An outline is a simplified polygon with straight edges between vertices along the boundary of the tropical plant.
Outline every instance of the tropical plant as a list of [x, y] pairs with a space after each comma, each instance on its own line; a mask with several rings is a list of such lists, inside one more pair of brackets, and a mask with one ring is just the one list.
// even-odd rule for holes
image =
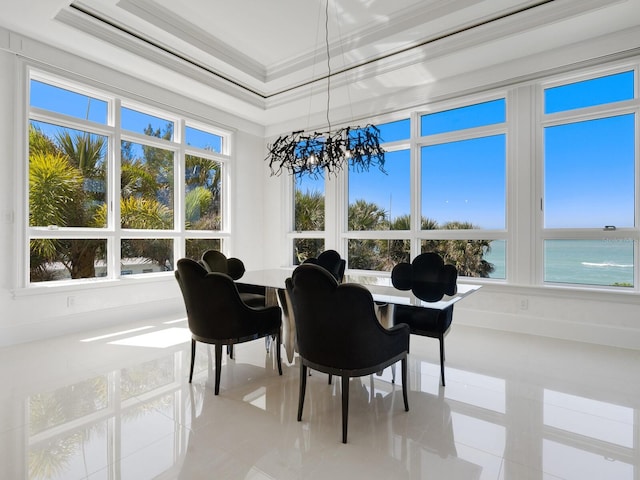
[[[484, 257], [491, 249], [490, 240], [425, 240], [422, 244], [422, 252], [432, 251], [441, 255], [446, 262], [455, 265], [460, 276], [481, 277], [488, 277], [495, 269], [494, 265], [486, 261]], [[447, 230], [468, 230], [478, 228], [470, 222], [464, 222], [452, 221], [443, 224], [441, 228]]]
[[[29, 167], [29, 217], [31, 226], [79, 227], [96, 226], [100, 227], [107, 224], [95, 225], [94, 221], [96, 212], [105, 205], [103, 160], [105, 140], [101, 137], [83, 132], [72, 134], [68, 131], [62, 129], [53, 140], [32, 124], [29, 133], [30, 144]], [[30, 259], [31, 277], [32, 281], [40, 281], [55, 278], [55, 274], [51, 271], [51, 266], [57, 261], [66, 268], [72, 278], [87, 278], [95, 276], [95, 260], [103, 244], [103, 241], [89, 240], [35, 239], [30, 242], [31, 255]], [[86, 188], [91, 184], [96, 188]]]
[[325, 201], [323, 193], [316, 190], [303, 192], [299, 189], [295, 189], [295, 205], [294, 209], [295, 213], [294, 227], [296, 231], [319, 231], [324, 230], [324, 223]]
[[[397, 263], [410, 261], [410, 241], [399, 239], [350, 239], [348, 248], [349, 268], [356, 269], [390, 271]], [[495, 267], [483, 258], [490, 250], [490, 240], [441, 240], [431, 239], [422, 241], [422, 252], [431, 251], [441, 254], [446, 262], [456, 265], [460, 276], [488, 277]], [[410, 215], [401, 215], [390, 221], [385, 211], [380, 205], [360, 199], [349, 204], [348, 217], [349, 231], [402, 230], [411, 230]], [[324, 214], [324, 201], [318, 202], [315, 194], [296, 191], [296, 227], [300, 217], [301, 230], [306, 230], [313, 224], [310, 219], [319, 218]], [[433, 230], [440, 229], [451, 230], [478, 229], [471, 222], [447, 222], [441, 226], [433, 219], [421, 217], [421, 230]], [[315, 251], [318, 247], [316, 239], [299, 239], [296, 243], [296, 256], [298, 260], [317, 255]], [[298, 205], [305, 206], [299, 210], [305, 214], [298, 217]]]
[[[315, 190], [307, 190], [304, 192], [300, 189], [296, 188], [294, 197], [294, 229], [297, 231], [320, 231], [324, 230], [325, 218], [324, 219], [325, 205], [324, 195], [321, 191]], [[309, 258], [316, 257], [324, 250], [324, 240], [315, 238], [297, 238], [294, 244], [294, 264], [300, 264]]]
[[348, 211], [348, 225], [350, 231], [359, 231], [382, 230], [388, 229], [387, 214], [383, 208], [374, 203], [360, 199], [349, 204]]
[[[52, 139], [32, 124], [30, 128], [29, 219], [31, 226], [81, 227], [103, 228], [107, 225], [106, 180], [104, 160], [106, 147], [106, 137], [62, 128]], [[173, 152], [143, 145], [143, 158], [135, 157], [132, 142], [123, 142], [121, 148], [121, 228], [167, 230], [173, 227], [172, 195], [173, 189]], [[71, 278], [95, 278], [95, 261], [105, 255], [106, 241], [102, 239], [32, 239], [30, 243], [31, 253], [31, 281], [51, 280], [57, 278], [54, 266], [59, 263], [68, 271]], [[164, 268], [173, 268], [173, 244], [167, 239], [137, 239], [123, 242], [123, 255], [141, 257], [157, 263]], [[162, 131], [149, 128], [144, 132], [163, 138], [172, 138], [171, 125]], [[219, 220], [206, 219], [212, 224]]]
[[210, 159], [186, 154], [185, 161], [185, 181], [186, 193], [185, 202], [186, 230], [219, 230], [221, 226], [221, 167], [220, 163]]
[[83, 176], [81, 171], [71, 165], [67, 157], [58, 153], [48, 153], [36, 152], [30, 155], [29, 174], [29, 222], [31, 226], [45, 226], [54, 225], [59, 227], [66, 226], [77, 226], [71, 213], [78, 209], [74, 208], [78, 198], [82, 193]]

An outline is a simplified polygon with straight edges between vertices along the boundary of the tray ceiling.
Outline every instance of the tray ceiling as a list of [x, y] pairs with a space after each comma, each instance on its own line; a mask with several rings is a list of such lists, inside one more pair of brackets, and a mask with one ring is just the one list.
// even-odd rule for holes
[[[208, 98], [215, 104], [216, 96], [225, 95], [225, 102], [237, 110], [240, 102], [259, 112], [304, 97], [314, 88], [324, 88], [328, 72], [325, 38], [325, 0], [74, 0], [20, 0], [4, 5], [0, 26], [76, 54], [195, 97]], [[392, 89], [424, 81], [426, 62], [429, 75], [443, 77], [447, 68], [454, 73], [545, 51], [640, 24], [639, 0], [329, 0], [328, 19], [328, 48], [331, 59], [332, 86], [351, 84], [355, 92], [359, 86], [364, 95], [386, 94]], [[493, 54], [480, 57], [476, 51], [483, 44], [491, 47]], [[181, 75], [185, 82], [176, 82]]]

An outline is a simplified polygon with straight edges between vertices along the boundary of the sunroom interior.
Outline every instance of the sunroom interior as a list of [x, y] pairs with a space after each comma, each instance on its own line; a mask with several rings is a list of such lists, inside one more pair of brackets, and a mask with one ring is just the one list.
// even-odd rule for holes
[[[639, 387], [640, 323], [640, 0], [212, 0], [21, 0], [0, 4], [0, 291], [0, 478], [299, 478], [596, 479], [638, 479], [640, 470]], [[221, 393], [214, 398], [207, 348], [200, 348], [193, 384], [188, 383], [189, 341], [185, 307], [174, 273], [178, 258], [196, 258], [209, 247], [242, 260], [247, 270], [290, 269], [312, 254], [333, 248], [346, 260], [346, 275], [388, 278], [394, 264], [434, 249], [457, 265], [459, 282], [481, 287], [456, 304], [447, 353], [447, 387], [440, 386], [437, 342], [411, 335], [409, 413], [398, 407], [399, 386], [388, 371], [354, 383], [348, 445], [338, 441], [339, 381], [330, 386], [318, 371], [310, 375], [303, 422], [295, 421], [299, 362], [283, 359], [283, 377], [260, 340], [236, 346], [236, 359], [224, 358]], [[293, 176], [269, 164], [268, 149], [279, 136], [369, 124], [378, 127], [386, 153], [384, 171], [343, 168], [335, 174]]]
[[[123, 266], [120, 255], [140, 238], [169, 240], [174, 260], [185, 255], [190, 241], [207, 240], [252, 269], [294, 266], [298, 245], [310, 242], [339, 251], [347, 260], [347, 269], [388, 275], [389, 267], [359, 262], [357, 251], [375, 241], [402, 242], [410, 259], [433, 241], [459, 240], [493, 247], [493, 272], [468, 272], [469, 280], [484, 285], [480, 292], [459, 305], [455, 322], [490, 328], [631, 348], [640, 346], [640, 329], [635, 321], [638, 303], [638, 118], [638, 1], [522, 1], [365, 3], [358, 1], [314, 2], [313, 8], [291, 0], [275, 6], [253, 2], [257, 15], [247, 16], [241, 2], [107, 1], [70, 2], [11, 2], [3, 7], [0, 42], [2, 65], [2, 179], [1, 246], [5, 256], [2, 278], [0, 344], [9, 345], [147, 316], [175, 314], [183, 308], [173, 273]], [[88, 124], [109, 143], [122, 133], [135, 147], [144, 130], [126, 136], [125, 116], [135, 113], [145, 121], [169, 121], [177, 133], [171, 141], [177, 159], [191, 143], [188, 132], [204, 132], [215, 141], [222, 178], [219, 224], [197, 230], [185, 228], [183, 189], [174, 190], [175, 219], [160, 231], [122, 228], [112, 208], [100, 228], [68, 227], [31, 220], [29, 198], [28, 125], [61, 125], [76, 133]], [[326, 128], [327, 121], [335, 127], [370, 123], [380, 126], [387, 137], [387, 175], [344, 171], [308, 182], [284, 173], [274, 175], [266, 160], [269, 143], [282, 134]], [[97, 237], [106, 253], [96, 264], [94, 278], [41, 281], [34, 277], [33, 243], [43, 239]], [[575, 123], [602, 125], [613, 117], [623, 119], [624, 136], [586, 147], [610, 149], [606, 166], [576, 167], [570, 175], [559, 165], [568, 157], [552, 152], [552, 138], [570, 144], [562, 129]], [[594, 270], [595, 279], [556, 274], [552, 244], [570, 247], [576, 240], [581, 246], [593, 242], [623, 248], [629, 262], [616, 263], [605, 254], [576, 259]], [[323, 224], [305, 231], [296, 223], [294, 193], [306, 185], [321, 190], [324, 201]], [[375, 200], [369, 184], [386, 192], [381, 210], [387, 226], [351, 226], [348, 211], [359, 195]], [[102, 124], [76, 114], [46, 103], [47, 88], [104, 106]], [[438, 146], [469, 143], [471, 151], [494, 148], [481, 141], [496, 138], [500, 144], [493, 160], [446, 163], [446, 152], [438, 152]], [[551, 98], [567, 98], [586, 85], [589, 98], [608, 92], [602, 99], [553, 109]], [[449, 203], [474, 202], [465, 219], [430, 206]], [[441, 223], [471, 222], [459, 230], [425, 229], [420, 220], [431, 216]], [[105, 204], [114, 205], [116, 165], [110, 164], [105, 179]], [[470, 126], [447, 128], [446, 112], [458, 112]], [[501, 118], [485, 121], [482, 106], [498, 104]], [[612, 279], [599, 279], [596, 265], [619, 268]], [[411, 219], [404, 226], [393, 226], [393, 208]], [[430, 120], [445, 126], [429, 132]], [[474, 193], [472, 183], [486, 183]], [[626, 144], [621, 154], [613, 145]]]

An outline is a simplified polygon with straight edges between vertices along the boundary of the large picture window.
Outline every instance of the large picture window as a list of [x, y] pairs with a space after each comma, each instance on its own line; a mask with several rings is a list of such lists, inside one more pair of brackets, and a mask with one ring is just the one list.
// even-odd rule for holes
[[146, 274], [173, 270], [176, 255], [198, 258], [205, 249], [221, 247], [223, 227], [223, 171], [229, 160], [228, 134], [152, 107], [130, 103], [124, 99], [33, 71], [29, 83], [28, 241], [29, 247], [29, 271], [26, 283], [76, 280], [103, 277], [114, 279], [126, 275]]
[[315, 258], [324, 250], [325, 242], [324, 238], [325, 226], [325, 182], [324, 175], [311, 175], [304, 173], [294, 176], [293, 187], [294, 191], [293, 240], [293, 265], [297, 265], [309, 258]]
[[[497, 99], [421, 115], [420, 124], [423, 145], [420, 150], [421, 220], [422, 239], [420, 246], [420, 252], [433, 251], [440, 254], [446, 262], [456, 266], [460, 276], [506, 279], [506, 199], [507, 137], [506, 98]], [[481, 237], [470, 232], [484, 230]]]
[[638, 62], [634, 66], [626, 62], [529, 81], [463, 98], [452, 98], [428, 104], [398, 120], [378, 123], [385, 155], [384, 171], [345, 168], [325, 187], [324, 179], [296, 178], [293, 227], [293, 265], [320, 253], [329, 241], [347, 259], [347, 269], [367, 271], [384, 276], [399, 262], [410, 261], [420, 253], [435, 252], [457, 267], [459, 276], [513, 284], [596, 289], [617, 292], [638, 291], [640, 247], [638, 166], [640, 111]]
[[[408, 262], [422, 252], [437, 252], [449, 263], [456, 265], [460, 276], [506, 279], [506, 155], [507, 149], [506, 98], [499, 98], [484, 102], [464, 105], [416, 116], [418, 140], [411, 141], [411, 118], [379, 125], [386, 150], [384, 172], [376, 169], [366, 172], [349, 169], [347, 180], [347, 230], [345, 234], [349, 269], [390, 272], [397, 263]], [[420, 181], [411, 181], [416, 172]], [[475, 230], [484, 231], [480, 237]], [[416, 209], [416, 198], [420, 206]]]
[[588, 285], [627, 288], [634, 286], [636, 229], [636, 194], [637, 105], [622, 102], [634, 99], [635, 76], [633, 70], [549, 86], [543, 90], [544, 113], [542, 124], [544, 146], [542, 207], [543, 223], [542, 256], [543, 281], [549, 283]]
[[349, 268], [358, 270], [391, 271], [394, 265], [410, 259], [411, 243], [411, 158], [408, 143], [410, 136], [410, 118], [378, 125], [383, 146], [386, 150], [384, 169], [372, 168], [368, 171], [362, 171], [352, 168], [348, 168], [348, 196], [347, 217], [348, 239], [347, 244]]

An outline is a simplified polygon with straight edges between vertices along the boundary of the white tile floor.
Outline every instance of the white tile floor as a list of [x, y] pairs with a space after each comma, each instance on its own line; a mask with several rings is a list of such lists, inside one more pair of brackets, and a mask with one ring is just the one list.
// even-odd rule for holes
[[284, 376], [278, 377], [272, 355], [266, 354], [262, 340], [236, 346], [236, 360], [226, 360], [223, 370], [220, 396], [213, 396], [213, 379], [207, 347], [199, 344], [194, 384], [188, 385], [189, 335], [184, 319], [171, 323], [145, 323], [50, 340], [0, 349], [0, 479], [79, 479], [318, 479], [553, 480], [639, 480], [640, 472], [640, 351], [622, 350], [471, 328], [455, 324], [447, 340], [447, 387], [438, 388], [437, 340], [411, 336], [409, 413], [404, 411], [400, 386], [391, 384], [389, 368], [383, 375], [352, 380], [348, 445], [341, 444], [339, 381], [327, 386], [327, 376], [316, 372], [310, 377], [302, 423], [296, 421], [299, 367], [283, 362]]

